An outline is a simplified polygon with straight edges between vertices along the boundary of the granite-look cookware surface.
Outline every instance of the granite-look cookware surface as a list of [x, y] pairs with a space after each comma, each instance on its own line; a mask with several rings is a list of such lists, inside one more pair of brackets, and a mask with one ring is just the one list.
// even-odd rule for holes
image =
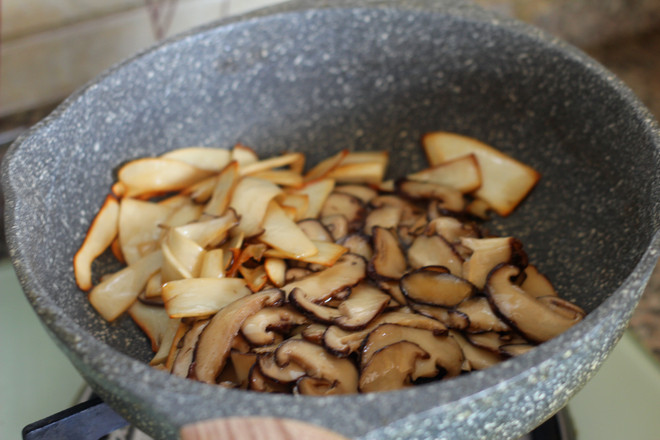
[[[11, 256], [25, 293], [53, 338], [99, 394], [128, 419], [156, 438], [174, 438], [180, 425], [196, 420], [237, 415], [266, 415], [307, 420], [350, 437], [367, 439], [478, 438], [512, 438], [525, 433], [556, 411], [592, 376], [623, 332], [658, 257], [660, 170], [658, 128], [647, 111], [613, 75], [578, 51], [526, 25], [497, 17], [460, 1], [344, 1], [297, 1], [227, 20], [168, 41], [109, 71], [73, 96], [13, 146], [3, 164], [7, 233]], [[72, 258], [112, 182], [114, 169], [127, 160], [193, 144], [228, 148], [240, 141], [266, 156], [286, 150], [305, 151], [310, 164], [341, 149], [387, 149], [390, 153], [390, 177], [400, 176], [425, 164], [419, 141], [422, 134], [432, 130], [455, 131], [482, 139], [541, 171], [541, 183], [511, 217], [490, 223], [492, 232], [520, 237], [530, 256], [555, 283], [561, 294], [591, 312], [582, 323], [525, 355], [480, 372], [396, 392], [323, 398], [260, 394], [211, 386], [170, 376], [144, 364], [152, 356], [146, 339], [128, 318], [108, 325], [94, 312], [73, 280]], [[96, 267], [97, 276], [114, 263], [104, 257]]]

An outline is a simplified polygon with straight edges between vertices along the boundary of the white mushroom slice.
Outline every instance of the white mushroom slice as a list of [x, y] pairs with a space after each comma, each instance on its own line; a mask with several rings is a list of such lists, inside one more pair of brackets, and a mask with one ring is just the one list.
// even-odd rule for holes
[[249, 295], [251, 291], [247, 288], [245, 280], [238, 278], [194, 278], [167, 282], [162, 287], [162, 295], [166, 309], [171, 318], [208, 316], [217, 312], [239, 298]]
[[426, 236], [428, 235], [421, 235], [416, 237], [407, 252], [408, 263], [413, 269], [417, 269], [427, 266], [445, 266], [454, 276], [461, 277], [463, 274], [463, 260], [450, 243], [445, 240], [442, 236], [436, 235]]
[[351, 254], [345, 254], [333, 265], [322, 271], [315, 273], [296, 281], [287, 284], [282, 288], [288, 295], [294, 288], [299, 288], [304, 291], [307, 297], [312, 301], [317, 303], [322, 302], [356, 284], [366, 277], [366, 262], [362, 257]]
[[189, 196], [194, 202], [199, 203], [206, 203], [212, 196], [213, 192], [218, 180], [218, 176], [216, 174], [201, 181], [182, 190], [180, 193]]
[[381, 195], [371, 200], [370, 205], [376, 209], [385, 206], [392, 206], [401, 208], [400, 224], [405, 225], [411, 225], [416, 222], [419, 216], [424, 213], [423, 209], [415, 205], [409, 201], [395, 195], [387, 194], [389, 195]]
[[370, 241], [368, 237], [359, 233], [355, 233], [345, 236], [340, 242], [341, 245], [348, 249], [348, 252], [362, 256], [365, 260], [369, 261], [373, 256], [373, 250], [371, 246]]
[[222, 216], [228, 207], [232, 199], [234, 190], [239, 180], [239, 166], [238, 162], [231, 162], [217, 175], [215, 185], [212, 192], [211, 197], [204, 208], [204, 213], [214, 216]]
[[370, 267], [377, 276], [387, 279], [400, 279], [405, 273], [407, 266], [407, 262], [396, 236], [392, 231], [379, 227], [374, 227], [372, 236], [374, 252], [373, 256], [370, 262]]
[[500, 315], [504, 317], [508, 322], [512, 326], [527, 338], [535, 342], [541, 342], [546, 341], [560, 334], [574, 325], [582, 319], [580, 315], [569, 318], [563, 313], [558, 313], [542, 301], [539, 301], [511, 282], [511, 278], [520, 275], [520, 268], [509, 265], [503, 265], [491, 272], [488, 279], [485, 292], [489, 299]]
[[447, 332], [447, 327], [438, 321], [434, 319], [413, 313], [397, 311], [382, 314], [372, 321], [365, 329], [357, 331], [344, 330], [337, 326], [332, 326], [328, 327], [323, 336], [323, 345], [334, 354], [340, 356], [346, 356], [358, 350], [366, 336], [373, 330], [380, 325], [388, 323], [395, 323], [405, 326], [419, 328], [428, 330], [438, 334], [442, 334]]
[[190, 371], [190, 367], [194, 358], [194, 352], [201, 333], [209, 322], [209, 320], [201, 320], [194, 322], [184, 335], [182, 339], [182, 345], [177, 354], [172, 364], [171, 369], [172, 374], [182, 377], [188, 377]]
[[369, 213], [366, 217], [364, 224], [363, 232], [368, 235], [372, 235], [372, 231], [373, 227], [378, 226], [387, 229], [398, 227], [402, 213], [402, 208], [397, 206], [386, 206], [388, 205], [375, 209]]
[[477, 197], [484, 200], [499, 214], [503, 216], [509, 215], [513, 210], [527, 195], [540, 179], [540, 175], [537, 171], [488, 145], [473, 138], [453, 133], [441, 132], [427, 133], [421, 140], [429, 162], [434, 165], [471, 153], [476, 154], [482, 178], [482, 186], [474, 193]]
[[197, 380], [207, 383], [215, 383], [216, 378], [223, 369], [230, 351], [232, 342], [247, 318], [265, 307], [279, 305], [283, 300], [283, 292], [277, 289], [271, 289], [240, 298], [222, 309], [214, 315], [209, 324], [202, 333], [197, 346], [193, 370], [193, 375]]
[[411, 308], [417, 313], [435, 319], [439, 321], [449, 328], [459, 330], [464, 330], [468, 328], [470, 322], [468, 316], [460, 311], [439, 306], [426, 305], [422, 304], [410, 303]]
[[485, 201], [481, 199], [474, 199], [465, 206], [465, 212], [480, 219], [485, 220], [490, 220], [490, 215], [492, 210], [489, 204]]
[[297, 311], [289, 307], [271, 307], [265, 308], [256, 313], [245, 320], [241, 328], [241, 332], [246, 339], [252, 344], [261, 346], [275, 343], [275, 333], [285, 333], [295, 326], [307, 323], [308, 319], [303, 315]]
[[251, 177], [244, 177], [238, 183], [234, 189], [231, 199], [230, 205], [236, 212], [240, 218], [240, 224], [236, 227], [248, 237], [256, 235], [262, 231], [261, 225], [265, 218], [271, 200], [283, 191], [276, 185], [268, 181]]
[[278, 204], [284, 208], [292, 208], [295, 210], [294, 221], [298, 222], [306, 218], [307, 213], [309, 206], [309, 196], [306, 194], [299, 194], [283, 193], [275, 197]]
[[477, 159], [474, 154], [469, 154], [439, 164], [421, 171], [408, 175], [407, 179], [425, 182], [429, 182], [451, 187], [465, 194], [475, 191], [480, 187], [482, 182], [481, 173]]
[[337, 214], [336, 215], [332, 215], [321, 217], [320, 221], [326, 228], [331, 234], [334, 241], [339, 241], [347, 235], [349, 231], [349, 224], [347, 219], [343, 215]]
[[377, 184], [383, 181], [386, 169], [386, 165], [378, 162], [368, 162], [346, 163], [344, 161], [338, 166], [327, 173], [326, 177], [332, 178], [341, 183], [354, 183]]
[[258, 161], [259, 158], [256, 152], [251, 148], [242, 144], [238, 143], [232, 148], [231, 155], [231, 160], [238, 162], [241, 167], [247, 166]]
[[211, 176], [212, 171], [202, 169], [181, 161], [163, 158], [145, 158], [131, 161], [120, 168], [118, 172], [118, 178], [125, 188], [124, 197], [133, 197], [145, 195], [155, 195], [180, 190]]
[[364, 205], [359, 198], [344, 193], [332, 192], [327, 198], [319, 214], [321, 218], [334, 215], [343, 215], [348, 222], [349, 230], [356, 230], [361, 226], [366, 214], [366, 210]]
[[[175, 338], [180, 327], [181, 321], [180, 319], [169, 319], [167, 327], [160, 342], [158, 351], [150, 361], [149, 364], [153, 366], [163, 364], [167, 359], [169, 354], [172, 350]], [[169, 367], [165, 369], [169, 371]]]
[[126, 197], [121, 199], [119, 206], [119, 213], [118, 236], [122, 254], [128, 265], [132, 264], [143, 256], [139, 250], [139, 245], [150, 242], [156, 242], [161, 235], [162, 230], [158, 225], [162, 223], [175, 211], [173, 207]]
[[228, 231], [240, 222], [234, 210], [230, 208], [226, 210], [225, 214], [219, 217], [187, 224], [174, 228], [177, 232], [195, 242], [203, 248], [216, 246], [226, 238]]
[[475, 297], [464, 301], [456, 307], [456, 311], [468, 316], [469, 324], [466, 330], [473, 333], [479, 333], [488, 331], [503, 332], [509, 331], [512, 329], [498, 317], [494, 312], [486, 297]]
[[348, 154], [350, 152], [345, 149], [336, 154], [323, 160], [318, 163], [307, 172], [304, 177], [306, 181], [314, 181], [326, 178], [327, 174], [341, 163]]
[[341, 165], [348, 164], [359, 163], [374, 162], [379, 163], [381, 166], [386, 167], [388, 163], [389, 159], [389, 152], [384, 150], [379, 151], [367, 151], [349, 152], [343, 160]]
[[312, 241], [308, 238], [298, 225], [291, 220], [277, 203], [273, 201], [268, 206], [264, 216], [262, 224], [264, 231], [259, 237], [259, 240], [298, 259], [316, 255], [319, 251]]
[[380, 349], [372, 356], [370, 360], [360, 371], [359, 390], [364, 393], [368, 392], [391, 391], [407, 387], [412, 385], [412, 379], [411, 377], [414, 373], [417, 362], [421, 359], [428, 359], [429, 355], [415, 343], [407, 341], [399, 341]]
[[416, 344], [430, 356], [426, 359], [418, 359], [415, 370], [410, 376], [413, 381], [421, 377], [427, 378], [436, 376], [444, 371], [447, 378], [456, 376], [460, 374], [464, 356], [462, 351], [454, 339], [447, 334], [438, 335], [428, 330], [388, 323], [380, 325], [370, 332], [364, 341], [361, 351], [361, 369], [368, 364], [375, 353], [382, 348], [400, 341], [408, 341]]
[[306, 263], [315, 264], [323, 266], [331, 266], [343, 255], [348, 251], [345, 247], [331, 242], [319, 241], [312, 241], [317, 250], [317, 254], [306, 257], [302, 257], [282, 251], [283, 250], [271, 248], [265, 251], [264, 255], [267, 257], [272, 257], [284, 259], [291, 259]]
[[199, 277], [202, 278], [220, 278], [224, 277], [224, 252], [222, 248], [217, 248], [205, 252], [203, 255]]
[[186, 147], [167, 152], [159, 157], [181, 161], [201, 169], [218, 172], [224, 168], [231, 160], [231, 152], [225, 149], [209, 147]]
[[356, 330], [364, 328], [377, 316], [383, 311], [389, 302], [390, 297], [375, 287], [365, 283], [361, 283], [351, 289], [349, 297], [341, 302], [337, 308], [315, 304], [307, 298], [302, 290], [294, 289], [289, 295], [289, 300], [291, 304], [316, 321], [326, 324], [333, 324], [345, 329]]
[[246, 282], [249, 289], [253, 292], [261, 291], [264, 287], [268, 281], [268, 277], [263, 265], [259, 265], [253, 268], [244, 265], [240, 265], [238, 269], [243, 278]]
[[524, 271], [525, 278], [520, 287], [528, 293], [536, 297], [554, 296], [557, 297], [558, 295], [552, 284], [547, 277], [539, 272], [536, 266], [529, 264]]
[[463, 265], [463, 276], [478, 288], [481, 289], [485, 286], [487, 276], [494, 267], [502, 263], [517, 263], [523, 267], [526, 263], [526, 257], [523, 252], [521, 243], [516, 239], [512, 237], [499, 237], [495, 238], [485, 238], [481, 239], [471, 238], [461, 238], [461, 244], [472, 250], [472, 254]]
[[297, 224], [305, 234], [309, 238], [314, 241], [318, 241], [333, 242], [333, 238], [331, 234], [319, 220], [315, 219], [306, 219], [298, 222]]
[[182, 203], [175, 208], [171, 215], [166, 218], [160, 225], [163, 230], [167, 230], [169, 228], [173, 228], [198, 220], [203, 212], [203, 206], [195, 204], [189, 199], [187, 203]]
[[434, 199], [440, 202], [439, 207], [450, 211], [459, 212], [463, 210], [465, 206], [465, 200], [461, 192], [451, 187], [429, 182], [425, 182], [410, 180], [402, 180], [397, 183], [397, 190], [407, 197], [415, 199]]
[[502, 360], [500, 356], [489, 350], [478, 347], [469, 342], [459, 331], [450, 330], [449, 333], [456, 341], [461, 348], [464, 354], [466, 362], [469, 367], [467, 371], [476, 370], [482, 370], [500, 362]]
[[303, 185], [304, 181], [302, 175], [291, 170], [265, 170], [267, 171], [262, 171], [251, 174], [253, 177], [263, 179], [284, 187], [293, 187], [297, 188]]
[[148, 281], [145, 288], [144, 293], [144, 297], [147, 299], [159, 298], [160, 299], [162, 291], [161, 287], [162, 285], [162, 280], [161, 273], [162, 272], [158, 271], [151, 276]]
[[142, 330], [150, 340], [152, 349], [155, 353], [158, 351], [160, 344], [167, 330], [170, 318], [163, 307], [159, 306], [146, 305], [139, 301], [135, 301], [132, 306], [127, 310], [133, 320]]
[[294, 194], [305, 195], [308, 197], [308, 206], [307, 211], [304, 216], [304, 218], [317, 218], [327, 198], [333, 190], [336, 182], [332, 179], [322, 179], [308, 182], [302, 187], [291, 192]]
[[[305, 156], [301, 153], [286, 153], [281, 155], [269, 158], [241, 166], [240, 172], [242, 176], [249, 175], [290, 165], [293, 163], [304, 163]], [[302, 179], [301, 177], [300, 183], [302, 183]]]
[[279, 346], [275, 352], [275, 360], [278, 365], [282, 367], [289, 365], [289, 363], [295, 363], [304, 369], [306, 376], [328, 381], [332, 386], [334, 393], [343, 394], [353, 393], [357, 392], [358, 378], [358, 372], [352, 361], [336, 357], [331, 354], [322, 347], [311, 343], [302, 339], [286, 340]]
[[97, 285], [92, 289], [88, 296], [89, 301], [101, 316], [108, 321], [113, 321], [131, 306], [145, 286], [150, 277], [159, 270], [162, 263], [162, 253], [159, 251], [155, 251], [150, 254], [146, 255], [132, 265], [124, 268], [119, 271], [107, 276]]
[[264, 268], [269, 279], [271, 283], [277, 287], [282, 287], [286, 282], [286, 275], [287, 267], [286, 263], [284, 259], [272, 257], [267, 257], [264, 262]]
[[373, 199], [378, 196], [378, 191], [368, 186], [362, 185], [344, 184], [346, 185], [340, 185], [335, 187], [335, 192], [337, 192], [349, 194], [360, 199], [363, 203], [367, 204]]
[[447, 269], [441, 266], [429, 266], [411, 272], [402, 277], [400, 281], [401, 290], [408, 299], [416, 303], [447, 307], [452, 307], [457, 305], [474, 294], [476, 290], [472, 284], [465, 280], [449, 273]]
[[167, 234], [166, 239], [161, 242], [161, 249], [163, 256], [163, 264], [161, 272], [162, 282], [165, 283], [169, 281], [180, 279], [191, 278], [198, 276], [201, 269], [204, 249], [192, 240], [188, 239], [175, 229], [170, 229]]
[[115, 239], [118, 231], [119, 204], [113, 196], [109, 194], [106, 198], [101, 208], [92, 222], [83, 243], [75, 255], [73, 261], [75, 278], [78, 286], [81, 290], [89, 290], [92, 286], [92, 262], [108, 248]]

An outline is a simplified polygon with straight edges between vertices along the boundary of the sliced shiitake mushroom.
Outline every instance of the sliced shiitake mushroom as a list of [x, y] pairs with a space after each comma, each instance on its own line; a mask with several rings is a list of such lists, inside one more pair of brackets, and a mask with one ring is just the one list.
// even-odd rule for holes
[[472, 254], [463, 265], [463, 273], [464, 277], [478, 288], [481, 289], [485, 286], [487, 276], [494, 267], [502, 263], [510, 263], [521, 267], [525, 267], [527, 263], [527, 257], [522, 249], [522, 245], [520, 241], [512, 237], [499, 237], [495, 238], [484, 238], [480, 239], [470, 238], [461, 238], [461, 244], [472, 250]]
[[399, 389], [412, 385], [412, 375], [414, 374], [417, 362], [421, 359], [429, 359], [429, 354], [413, 342], [407, 341], [400, 341], [379, 349], [374, 353], [369, 361], [362, 368], [360, 373], [359, 388], [362, 393], [366, 392], [387, 391]]
[[328, 392], [341, 394], [354, 393], [358, 390], [358, 372], [352, 361], [334, 356], [321, 346], [314, 344], [302, 339], [289, 339], [281, 344], [275, 352], [275, 360], [279, 367], [284, 367], [293, 362], [304, 369], [306, 376], [327, 381], [332, 385]]
[[468, 318], [469, 324], [466, 330], [473, 333], [490, 332], [488, 331], [501, 332], [506, 332], [512, 329], [496, 315], [491, 306], [487, 298], [483, 297], [473, 297], [465, 300], [456, 307], [456, 311], [465, 314]]
[[349, 229], [354, 231], [359, 229], [366, 214], [366, 211], [364, 203], [356, 197], [346, 193], [332, 192], [327, 198], [324, 203], [319, 216], [322, 218], [334, 215], [343, 215], [348, 223]]
[[208, 324], [210, 320], [200, 320], [191, 325], [191, 326], [184, 335], [182, 340], [183, 342], [173, 362], [171, 370], [172, 374], [182, 377], [188, 377], [189, 373], [194, 357], [194, 352], [201, 333]]
[[373, 228], [373, 245], [374, 253], [370, 263], [370, 270], [379, 277], [386, 279], [400, 279], [405, 273], [407, 266], [406, 258], [399, 244], [397, 236], [390, 230], [377, 226]]
[[278, 383], [287, 384], [294, 382], [301, 377], [306, 375], [306, 370], [295, 362], [288, 362], [285, 364], [277, 364], [275, 355], [277, 349], [272, 353], [260, 356], [259, 355], [258, 363], [261, 373]]
[[470, 321], [467, 315], [455, 309], [438, 306], [419, 304], [411, 302], [409, 304], [412, 310], [422, 315], [438, 320], [450, 329], [463, 330], [467, 329], [469, 327]]
[[552, 284], [546, 276], [539, 272], [537, 266], [530, 264], [528, 264], [524, 271], [525, 278], [520, 287], [528, 293], [536, 297], [554, 296], [557, 297], [558, 295]]
[[347, 219], [344, 215], [340, 214], [336, 214], [332, 215], [327, 215], [320, 218], [321, 223], [323, 224], [330, 233], [334, 241], [339, 241], [346, 236], [349, 232], [349, 223]]
[[516, 344], [504, 344], [500, 346], [500, 351], [504, 357], [513, 357], [518, 356], [524, 354], [528, 352], [536, 346], [531, 344], [521, 343]]
[[416, 237], [407, 251], [408, 264], [414, 269], [418, 269], [427, 266], [441, 266], [446, 267], [454, 276], [461, 277], [463, 272], [463, 259], [456, 251], [452, 245], [439, 235], [421, 235]]
[[398, 206], [392, 206], [386, 205], [372, 210], [366, 217], [363, 230], [365, 234], [372, 235], [372, 231], [373, 227], [378, 226], [387, 229], [395, 228], [399, 225], [402, 213], [402, 208]]
[[414, 199], [433, 199], [441, 202], [439, 207], [450, 211], [459, 212], [463, 210], [465, 206], [465, 200], [461, 192], [451, 187], [431, 182], [424, 182], [404, 179], [397, 182], [397, 190], [407, 197]]
[[493, 306], [506, 321], [529, 339], [535, 342], [542, 342], [551, 339], [574, 325], [582, 319], [583, 314], [568, 317], [563, 313], [559, 313], [541, 301], [528, 294], [518, 286], [512, 283], [511, 279], [521, 274], [520, 268], [510, 265], [503, 265], [493, 269], [488, 278], [485, 292]]
[[283, 306], [281, 307], [268, 307], [259, 311], [245, 320], [241, 328], [241, 332], [246, 339], [251, 343], [255, 345], [266, 345], [276, 343], [276, 333], [285, 333], [295, 326], [307, 323], [308, 319], [303, 315], [290, 307]]
[[463, 351], [468, 368], [467, 371], [485, 369], [501, 361], [502, 360], [500, 356], [494, 352], [477, 346], [468, 341], [460, 332], [451, 330], [448, 332], [456, 341]]
[[339, 185], [335, 187], [335, 192], [345, 193], [353, 196], [359, 198], [364, 204], [369, 203], [373, 199], [378, 196], [378, 191], [368, 186], [363, 185], [351, 184], [347, 184], [345, 185]]
[[334, 241], [332, 234], [326, 228], [319, 220], [315, 219], [306, 219], [298, 222], [297, 224], [305, 234], [309, 238], [314, 241], [319, 241], [330, 242]]
[[452, 307], [457, 305], [474, 294], [476, 290], [472, 284], [462, 278], [457, 277], [451, 274], [448, 269], [442, 266], [427, 266], [409, 273], [402, 277], [400, 283], [401, 289], [405, 296], [412, 302], [431, 305], [447, 307]]

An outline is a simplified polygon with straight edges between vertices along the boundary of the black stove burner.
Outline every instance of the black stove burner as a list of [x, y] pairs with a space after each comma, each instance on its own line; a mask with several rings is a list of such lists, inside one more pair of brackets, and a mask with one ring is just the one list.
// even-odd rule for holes
[[[23, 440], [58, 440], [62, 439], [73, 440], [145, 440], [150, 438], [136, 429], [128, 428], [128, 422], [115, 412], [97, 396], [92, 396], [89, 400], [27, 426], [22, 431]], [[566, 409], [564, 409], [530, 433], [520, 438], [519, 440], [575, 440], [575, 435]]]

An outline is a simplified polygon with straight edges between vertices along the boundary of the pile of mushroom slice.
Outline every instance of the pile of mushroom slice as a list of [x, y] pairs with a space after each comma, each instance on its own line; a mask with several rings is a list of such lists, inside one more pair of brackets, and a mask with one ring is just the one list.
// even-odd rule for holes
[[[528, 195], [540, 177], [536, 171], [474, 138], [441, 132], [426, 135], [422, 141], [430, 166], [396, 181], [385, 180], [388, 153], [341, 151], [305, 171], [305, 156], [295, 152], [261, 160], [253, 150], [240, 144], [231, 149], [192, 147], [125, 163], [73, 261], [76, 281], [100, 315], [111, 322], [127, 312], [147, 336], [155, 353], [150, 365], [183, 377], [221, 386], [268, 392], [324, 395], [393, 390], [486, 368], [556, 336], [582, 319], [584, 311], [558, 296], [550, 281], [528, 260], [519, 239], [487, 236], [480, 225], [488, 211], [506, 216]], [[92, 261], [108, 250], [126, 266], [93, 282]]]

